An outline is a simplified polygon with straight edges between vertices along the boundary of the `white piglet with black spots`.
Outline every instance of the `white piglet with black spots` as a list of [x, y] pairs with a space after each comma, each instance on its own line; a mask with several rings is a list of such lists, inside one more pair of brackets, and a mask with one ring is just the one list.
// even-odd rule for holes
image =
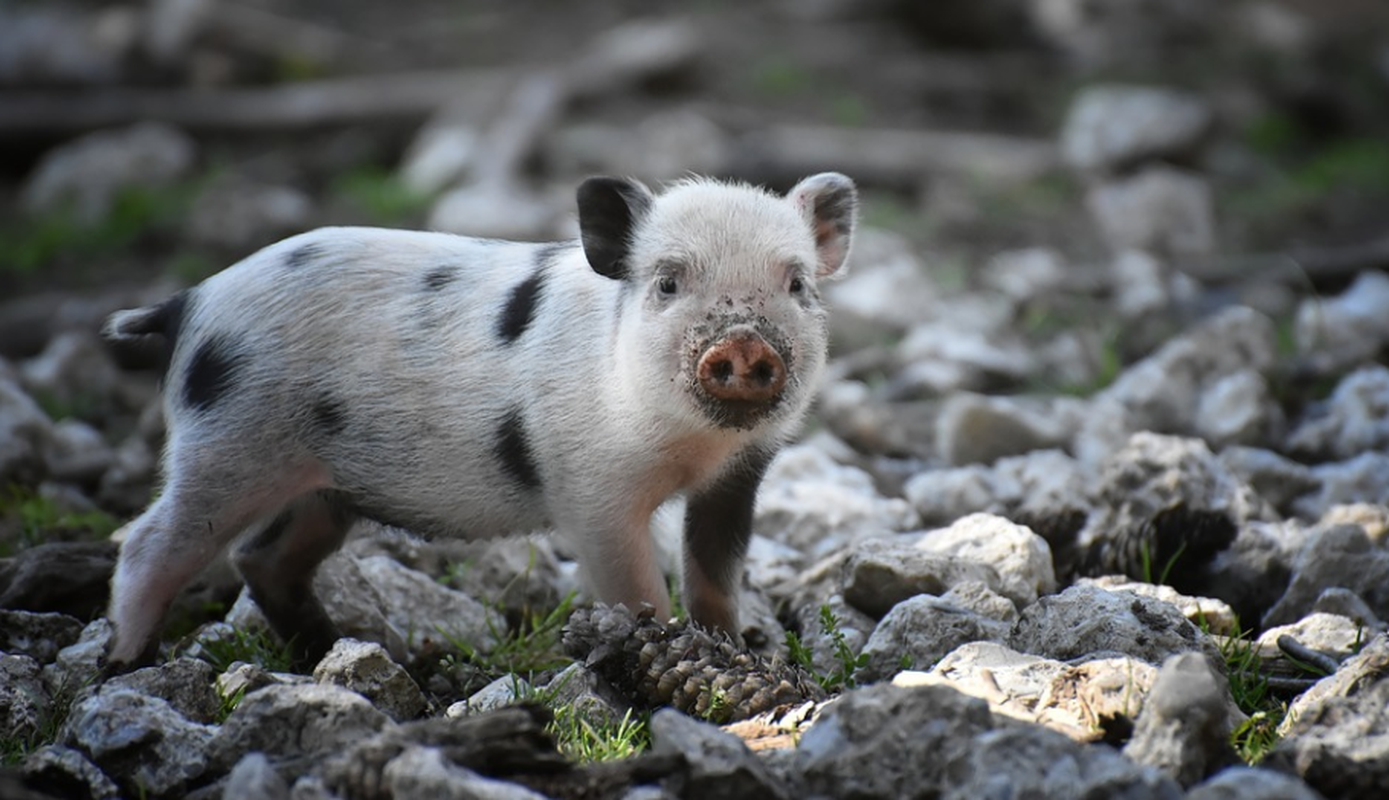
[[805, 179], [783, 197], [743, 185], [691, 178], [656, 196], [634, 180], [590, 178], [577, 190], [580, 241], [534, 245], [442, 234], [355, 228], [321, 229], [274, 244], [158, 306], [113, 314], [104, 333], [117, 350], [162, 347], [168, 360], [164, 399], [168, 431], [160, 497], [131, 526], [121, 550], [108, 613], [116, 628], [108, 659], [119, 670], [155, 657], [162, 620], [174, 596], [214, 557], [235, 541], [234, 562], [277, 634], [291, 643], [300, 664], [311, 665], [339, 635], [310, 588], [315, 567], [340, 545], [351, 522], [361, 516], [427, 535], [475, 537], [556, 529], [573, 545], [597, 600], [669, 612], [670, 604], [650, 538], [651, 515], [669, 497], [684, 494], [684, 602], [695, 621], [736, 634], [738, 585], [759, 481], [768, 461], [802, 421], [825, 363], [828, 332], [816, 282], [843, 271], [855, 221], [857, 194], [849, 178], [829, 172]]

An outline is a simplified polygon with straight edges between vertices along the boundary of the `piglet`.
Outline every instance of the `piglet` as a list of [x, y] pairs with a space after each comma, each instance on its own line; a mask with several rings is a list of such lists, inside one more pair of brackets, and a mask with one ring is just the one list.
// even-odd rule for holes
[[161, 494], [129, 528], [113, 581], [109, 615], [116, 628], [108, 663], [118, 671], [154, 658], [163, 616], [179, 590], [228, 546], [252, 597], [302, 664], [312, 665], [340, 635], [311, 589], [315, 567], [341, 544], [354, 519], [368, 518], [430, 536], [482, 537], [554, 529], [572, 545], [597, 600], [670, 613], [670, 601], [649, 540], [652, 512], [674, 495], [685, 496], [683, 599], [695, 622], [738, 633], [737, 593], [758, 484], [769, 460], [803, 420], [826, 360], [826, 314], [816, 284], [843, 272], [856, 217], [857, 189], [843, 174], [807, 177], [783, 197], [747, 185], [688, 179], [657, 195], [633, 180], [590, 177], [577, 190], [580, 240], [538, 244], [369, 228], [324, 228], [276, 243], [157, 306], [114, 313], [103, 333], [116, 350], [162, 347], [168, 360], [163, 399], [168, 429]]

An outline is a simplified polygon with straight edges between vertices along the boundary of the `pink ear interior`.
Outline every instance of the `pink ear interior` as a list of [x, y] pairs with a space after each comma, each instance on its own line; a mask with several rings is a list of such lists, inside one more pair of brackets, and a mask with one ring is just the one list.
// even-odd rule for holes
[[853, 183], [847, 177], [834, 173], [823, 173], [802, 180], [791, 192], [790, 196], [798, 211], [811, 224], [817, 249], [817, 277], [823, 278], [841, 273], [847, 259], [857, 210], [857, 193]]

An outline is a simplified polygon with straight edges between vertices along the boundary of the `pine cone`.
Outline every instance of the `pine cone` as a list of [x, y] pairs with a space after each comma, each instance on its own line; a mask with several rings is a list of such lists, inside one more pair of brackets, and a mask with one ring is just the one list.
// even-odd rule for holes
[[667, 705], [694, 716], [720, 723], [742, 720], [777, 707], [823, 698], [826, 693], [809, 673], [797, 665], [777, 659], [767, 659], [744, 650], [723, 632], [711, 632], [685, 620], [666, 626], [656, 621], [649, 609], [636, 616], [622, 605], [614, 607], [599, 606], [575, 611], [564, 628], [564, 649], [610, 683], [629, 702], [640, 709]]

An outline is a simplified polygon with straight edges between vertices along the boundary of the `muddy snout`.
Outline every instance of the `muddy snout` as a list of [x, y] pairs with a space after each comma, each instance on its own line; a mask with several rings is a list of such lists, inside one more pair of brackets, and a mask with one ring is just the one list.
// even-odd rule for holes
[[770, 403], [778, 397], [786, 384], [787, 372], [783, 359], [767, 341], [751, 329], [735, 329], [707, 348], [697, 363], [697, 378], [704, 391], [716, 400], [746, 404]]

